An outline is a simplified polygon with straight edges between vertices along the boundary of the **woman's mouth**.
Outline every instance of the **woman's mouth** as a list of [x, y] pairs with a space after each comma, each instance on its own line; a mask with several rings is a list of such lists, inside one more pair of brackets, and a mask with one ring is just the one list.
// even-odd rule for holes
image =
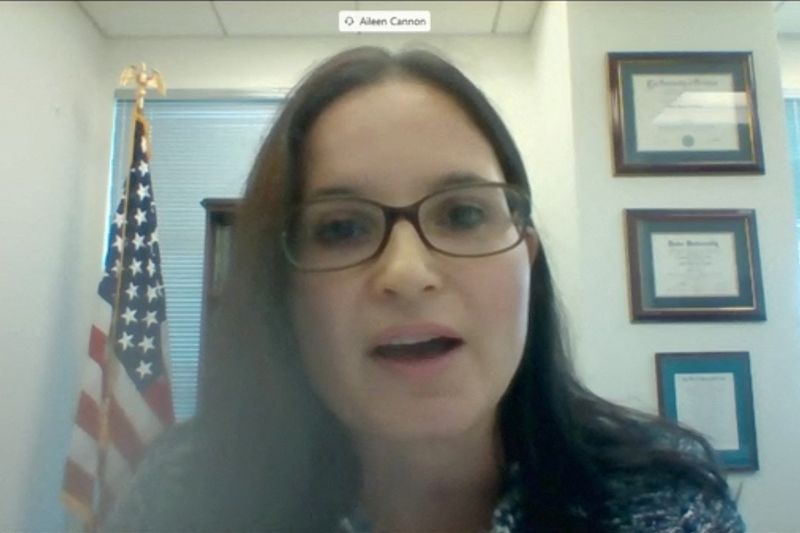
[[463, 344], [463, 340], [451, 337], [434, 337], [426, 340], [413, 340], [399, 339], [390, 343], [379, 345], [373, 351], [373, 356], [391, 359], [420, 360], [434, 358], [444, 355]]
[[444, 372], [461, 347], [465, 345], [464, 339], [455, 331], [447, 327], [434, 324], [422, 324], [390, 328], [384, 331], [376, 338], [372, 349], [368, 352], [372, 359], [388, 370], [407, 379], [430, 379]]

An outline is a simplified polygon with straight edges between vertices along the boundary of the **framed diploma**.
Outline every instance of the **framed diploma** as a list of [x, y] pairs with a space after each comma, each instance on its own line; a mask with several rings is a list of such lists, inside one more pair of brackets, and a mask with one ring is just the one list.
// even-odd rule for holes
[[758, 460], [749, 356], [748, 352], [701, 352], [697, 353], [656, 353], [656, 359], [659, 411], [662, 417], [675, 421], [700, 433], [709, 441], [721, 461], [729, 470], [752, 471], [758, 470]]
[[625, 211], [630, 292], [631, 321], [687, 321], [766, 320], [760, 271], [755, 214], [754, 210], [655, 210], [634, 209]]
[[612, 53], [608, 54], [615, 175], [714, 174], [764, 174], [764, 167], [752, 64], [752, 53], [748, 52], [652, 53]]

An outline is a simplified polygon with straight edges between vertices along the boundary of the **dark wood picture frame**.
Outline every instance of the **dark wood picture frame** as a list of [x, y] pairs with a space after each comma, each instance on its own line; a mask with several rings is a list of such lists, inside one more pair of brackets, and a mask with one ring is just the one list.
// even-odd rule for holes
[[764, 174], [764, 164], [757, 108], [752, 52], [631, 52], [608, 54], [615, 176], [649, 175], [724, 174]]
[[766, 319], [758, 246], [755, 211], [746, 209], [629, 209], [625, 211], [631, 321], [757, 321]]
[[200, 202], [206, 213], [205, 244], [204, 248], [202, 304], [198, 372], [198, 391], [197, 402], [198, 408], [208, 398], [209, 380], [208, 373], [209, 357], [220, 357], [210, 353], [209, 349], [212, 344], [211, 337], [214, 331], [214, 324], [219, 318], [219, 302], [223, 285], [228, 273], [232, 252], [232, 234], [236, 216], [241, 200], [228, 198], [206, 198]]
[[659, 412], [662, 417], [688, 426], [706, 436], [713, 446], [718, 457], [729, 471], [756, 471], [759, 467], [749, 352], [687, 352], [683, 353], [657, 353], [655, 357], [656, 363]]

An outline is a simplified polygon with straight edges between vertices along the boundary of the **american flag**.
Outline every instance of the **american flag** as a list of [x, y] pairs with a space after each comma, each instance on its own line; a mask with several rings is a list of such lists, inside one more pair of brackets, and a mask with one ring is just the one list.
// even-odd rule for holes
[[168, 363], [167, 322], [152, 183], [149, 168], [149, 125], [137, 107], [134, 118], [133, 153], [129, 176], [110, 231], [103, 278], [98, 287], [97, 310], [90, 333], [89, 346], [70, 449], [65, 468], [62, 500], [87, 529], [94, 529], [124, 490], [147, 446], [174, 421]]

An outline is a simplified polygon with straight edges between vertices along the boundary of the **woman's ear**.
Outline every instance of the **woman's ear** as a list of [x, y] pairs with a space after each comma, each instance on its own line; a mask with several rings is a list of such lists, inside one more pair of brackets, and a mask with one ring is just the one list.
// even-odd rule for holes
[[524, 236], [526, 247], [528, 251], [529, 259], [530, 264], [533, 265], [538, 254], [539, 248], [539, 239], [538, 234], [534, 228], [528, 225], [525, 230], [525, 234]]

